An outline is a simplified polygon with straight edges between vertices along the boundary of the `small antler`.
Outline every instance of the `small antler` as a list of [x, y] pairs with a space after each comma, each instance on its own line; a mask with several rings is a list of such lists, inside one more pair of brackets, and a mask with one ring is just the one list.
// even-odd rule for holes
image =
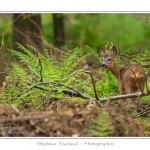
[[105, 46], [105, 52], [107, 52], [108, 42], [107, 42]]
[[112, 41], [111, 44], [110, 49], [112, 49], [113, 45]]

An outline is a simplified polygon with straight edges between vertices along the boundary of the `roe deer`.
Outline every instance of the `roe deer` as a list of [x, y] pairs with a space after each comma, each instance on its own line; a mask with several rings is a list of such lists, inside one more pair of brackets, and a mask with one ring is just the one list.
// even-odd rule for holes
[[[112, 73], [116, 78], [118, 80], [118, 84], [120, 91], [122, 95], [136, 92], [140, 92], [144, 91], [145, 79], [145, 73], [142, 66], [139, 64], [133, 64], [128, 67], [126, 66], [120, 66], [115, 62], [114, 57], [116, 55], [117, 51], [115, 46], [112, 46], [109, 53], [105, 53], [98, 47], [97, 46], [97, 51], [98, 55], [102, 58], [102, 65], [100, 65], [104, 68], [107, 68], [108, 70], [112, 72]], [[131, 100], [133, 100], [134, 99], [129, 98], [125, 100], [124, 99], [123, 104], [127, 104], [135, 102]], [[138, 107], [138, 112], [139, 110], [140, 102], [139, 100], [137, 101]], [[106, 49], [106, 46], [105, 47]]]

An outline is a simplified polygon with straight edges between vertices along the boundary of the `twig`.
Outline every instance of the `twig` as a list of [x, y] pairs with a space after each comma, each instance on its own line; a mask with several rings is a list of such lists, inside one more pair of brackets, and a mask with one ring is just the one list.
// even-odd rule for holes
[[39, 60], [40, 70], [40, 82], [43, 82], [42, 69], [42, 65], [40, 57], [38, 60]]
[[13, 99], [17, 98], [26, 93], [35, 87], [37, 87], [39, 85], [44, 84], [48, 84], [52, 82], [40, 82], [36, 84], [35, 84], [28, 89], [22, 92], [13, 98]]
[[26, 65], [26, 67], [32, 71], [39, 79], [40, 77], [30, 66]]
[[99, 99], [96, 88], [93, 76], [91, 72], [89, 71], [82, 71], [89, 74], [90, 74], [92, 82], [95, 95], [96, 100], [100, 100]]
[[48, 95], [50, 94], [55, 86], [53, 84], [53, 86], [42, 99], [35, 105], [25, 112], [28, 113], [29, 112], [39, 105], [47, 96]]
[[148, 86], [148, 77], [150, 73], [150, 70], [147, 74], [146, 79], [146, 87], [148, 92], [150, 92]]
[[[64, 85], [64, 84], [61, 83], [58, 85], [63, 86], [67, 88], [71, 90], [69, 90], [63, 89], [62, 91], [63, 93], [71, 95], [80, 97], [86, 99], [91, 99], [81, 93], [77, 90], [69, 86]], [[36, 84], [37, 86], [34, 87], [40, 89], [42, 90], [49, 91], [49, 90], [42, 87]], [[30, 85], [36, 85], [28, 81], [24, 80], [23, 81]], [[47, 82], [47, 84], [53, 83], [51, 84], [57, 84], [57, 82]], [[42, 84], [46, 84], [46, 82], [41, 82], [41, 84], [44, 83]]]
[[57, 85], [58, 85], [73, 75], [81, 71], [82, 70], [77, 70], [75, 71], [71, 74], [64, 78], [59, 82], [52, 86], [52, 87], [47, 93], [36, 105], [29, 109], [26, 113], [27, 113], [33, 109], [41, 103], [47, 96], [47, 95], [51, 95], [50, 94]]
[[137, 118], [147, 114], [150, 113], [150, 107], [146, 109], [137, 114], [131, 117], [133, 118]]

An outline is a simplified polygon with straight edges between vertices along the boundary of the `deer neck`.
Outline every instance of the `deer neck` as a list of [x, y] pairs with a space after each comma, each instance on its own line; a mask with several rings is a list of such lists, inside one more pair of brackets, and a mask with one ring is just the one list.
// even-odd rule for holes
[[120, 78], [125, 71], [126, 71], [126, 67], [122, 66], [120, 66], [115, 62], [114, 62], [113, 66], [109, 67], [108, 70], [111, 71], [114, 76], [119, 80], [120, 80]]

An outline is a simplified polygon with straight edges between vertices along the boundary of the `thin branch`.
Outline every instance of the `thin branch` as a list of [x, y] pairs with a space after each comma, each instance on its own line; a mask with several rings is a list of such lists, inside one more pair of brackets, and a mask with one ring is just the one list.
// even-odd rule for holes
[[91, 72], [89, 71], [82, 71], [89, 74], [90, 74], [92, 82], [95, 95], [96, 100], [100, 100], [99, 99], [96, 88], [93, 76]]
[[52, 93], [53, 88], [55, 88], [54, 84], [53, 86], [42, 99], [35, 105], [25, 112], [28, 113], [29, 112], [38, 106], [49, 94], [50, 96], [51, 91]]
[[[145, 92], [142, 93], [142, 92], [133, 93], [124, 95], [113, 96], [112, 95], [111, 100], [119, 100], [120, 98], [120, 100], [128, 98], [135, 98], [141, 96], [139, 97], [146, 96], [150, 95], [150, 92], [145, 91]], [[100, 101], [103, 102], [107, 101], [108, 98], [111, 98], [109, 97], [105, 98], [100, 98]], [[94, 100], [93, 98], [92, 100]]]
[[42, 63], [40, 58], [37, 60], [39, 60], [40, 70], [40, 82], [43, 82], [42, 69]]
[[148, 77], [150, 73], [150, 70], [147, 74], [146, 79], [146, 87], [148, 92], [150, 92], [148, 86]]
[[75, 71], [71, 74], [64, 78], [60, 81], [54, 85], [52, 87], [47, 93], [36, 105], [29, 109], [26, 113], [27, 113], [36, 107], [49, 95], [50, 95], [50, 94], [57, 85], [58, 85], [73, 75], [81, 71], [82, 70], [77, 70]]
[[[133, 94], [120, 95], [109, 97], [111, 96], [104, 98], [99, 98], [100, 103], [101, 102], [105, 102], [109, 99], [111, 99], [111, 101], [116, 100], [122, 100], [128, 98], [134, 98], [138, 97], [149, 96], [150, 94], [150, 92], [145, 92], [147, 91], [143, 92], [143, 95], [142, 92], [132, 93]], [[71, 91], [67, 90], [66, 93], [67, 91], [70, 95], [71, 93], [75, 95], [73, 96], [81, 96], [79, 95], [75, 92], [70, 90]], [[83, 99], [96, 100], [96, 98], [90, 98], [86, 97]]]
[[84, 99], [89, 99], [91, 98], [87, 97], [79, 92], [80, 91], [74, 90], [65, 90], [65, 89], [61, 91], [65, 94], [66, 94], [77, 97], [80, 97]]
[[13, 99], [17, 98], [31, 90], [39, 85], [44, 84], [48, 84], [52, 82], [41, 82], [36, 84], [35, 84], [28, 89], [22, 92], [13, 98]]
[[142, 116], [147, 114], [150, 113], [150, 107], [148, 107], [148, 108], [133, 116], [131, 117], [134, 118], [142, 117]]
[[39, 79], [40, 77], [30, 66], [26, 65], [26, 67], [32, 71]]
[[10, 118], [0, 119], [0, 123], [13, 122], [24, 121], [31, 120], [35, 120], [42, 119], [42, 120], [46, 118], [50, 117], [50, 114], [46, 114], [48, 115], [38, 115], [30, 116], [26, 116], [14, 118]]
[[[61, 91], [65, 94], [71, 95], [79, 97], [86, 99], [90, 99], [90, 98], [84, 95], [77, 90], [69, 86], [65, 85], [61, 83], [58, 85], [63, 86], [67, 88], [71, 90], [68, 90], [64, 89]], [[34, 87], [40, 89], [42, 90], [49, 91], [49, 90], [42, 87], [36, 84], [37, 86]], [[36, 85], [28, 81], [24, 80], [23, 81], [30, 85]], [[53, 83], [51, 84], [57, 84], [57, 82], [47, 82], [47, 84]], [[46, 84], [46, 82], [41, 82], [42, 85], [42, 83]]]

